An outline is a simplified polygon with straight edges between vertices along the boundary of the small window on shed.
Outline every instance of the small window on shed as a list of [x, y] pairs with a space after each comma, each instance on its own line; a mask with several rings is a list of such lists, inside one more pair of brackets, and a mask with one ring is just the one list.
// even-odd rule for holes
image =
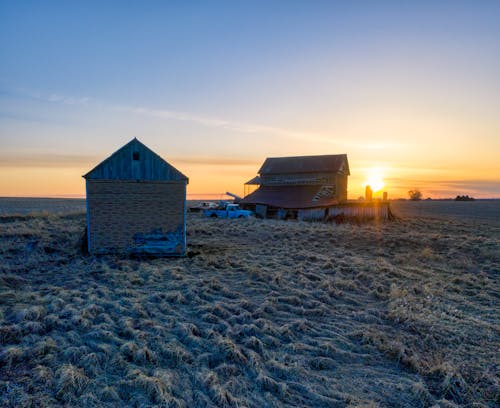
[[132, 157], [134, 161], [138, 161], [140, 157], [139, 152], [137, 151], [133, 151]]

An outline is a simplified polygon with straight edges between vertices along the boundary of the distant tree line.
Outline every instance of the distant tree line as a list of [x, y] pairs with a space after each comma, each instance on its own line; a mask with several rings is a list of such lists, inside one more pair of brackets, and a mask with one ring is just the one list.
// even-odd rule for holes
[[[409, 200], [414, 201], [421, 201], [423, 196], [422, 193], [419, 189], [413, 189], [408, 191]], [[476, 199], [467, 195], [457, 195], [454, 199], [450, 198], [447, 200], [462, 201], [473, 201]], [[427, 198], [427, 200], [431, 200], [431, 198]]]
[[455, 201], [473, 201], [476, 200], [472, 197], [467, 196], [469, 195], [457, 195], [455, 199]]
[[413, 201], [418, 201], [422, 199], [422, 195], [421, 191], [417, 189], [413, 189], [413, 190], [408, 191], [409, 199]]

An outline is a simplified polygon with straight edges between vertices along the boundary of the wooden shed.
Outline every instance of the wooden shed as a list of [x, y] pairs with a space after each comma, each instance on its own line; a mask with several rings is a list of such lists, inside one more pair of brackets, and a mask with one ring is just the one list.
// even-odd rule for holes
[[135, 138], [83, 176], [86, 180], [87, 214], [87, 236], [89, 252], [93, 254], [119, 253], [124, 254], [148, 254], [162, 256], [183, 256], [186, 250], [186, 188], [188, 178]]

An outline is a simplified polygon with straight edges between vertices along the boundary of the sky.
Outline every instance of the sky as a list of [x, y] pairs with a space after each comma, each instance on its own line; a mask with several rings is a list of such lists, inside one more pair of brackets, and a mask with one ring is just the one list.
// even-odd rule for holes
[[255, 176], [265, 157], [347, 153], [351, 172], [348, 189], [349, 198], [359, 198], [367, 182], [385, 184], [377, 194], [387, 191], [392, 198], [407, 197], [407, 191], [418, 187], [425, 197], [439, 198], [467, 194], [480, 198], [500, 197], [500, 1], [236, 1], [82, 1], [0, 1], [0, 196], [85, 196], [82, 175], [131, 139], [136, 137], [189, 177], [188, 192], [192, 198], [230, 192], [242, 195], [244, 182]]

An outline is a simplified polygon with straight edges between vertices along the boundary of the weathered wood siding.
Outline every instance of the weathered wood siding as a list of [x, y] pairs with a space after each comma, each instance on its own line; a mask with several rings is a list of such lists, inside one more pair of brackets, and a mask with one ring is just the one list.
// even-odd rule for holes
[[267, 207], [268, 206], [264, 205], [257, 204], [255, 210], [256, 214], [262, 218], [267, 218]]
[[338, 174], [336, 178], [337, 192], [337, 197], [340, 202], [347, 201], [347, 196], [348, 176], [345, 174]]
[[278, 174], [260, 175], [261, 185], [270, 185], [274, 186], [287, 185], [335, 185], [336, 181], [337, 173], [299, 173], [295, 174]]
[[338, 216], [349, 218], [372, 219], [381, 219], [385, 220], [390, 218], [390, 210], [389, 203], [385, 202], [378, 203], [377, 201], [373, 203], [348, 203], [328, 208], [327, 219], [331, 219]]
[[163, 181], [168, 180], [172, 181], [187, 180], [185, 176], [148, 148], [136, 139], [134, 139], [124, 146], [89, 172], [84, 178], [89, 179], [118, 180], [140, 180]]
[[298, 221], [324, 221], [327, 209], [323, 208], [319, 208], [315, 209], [302, 209], [298, 210], [297, 217]]

